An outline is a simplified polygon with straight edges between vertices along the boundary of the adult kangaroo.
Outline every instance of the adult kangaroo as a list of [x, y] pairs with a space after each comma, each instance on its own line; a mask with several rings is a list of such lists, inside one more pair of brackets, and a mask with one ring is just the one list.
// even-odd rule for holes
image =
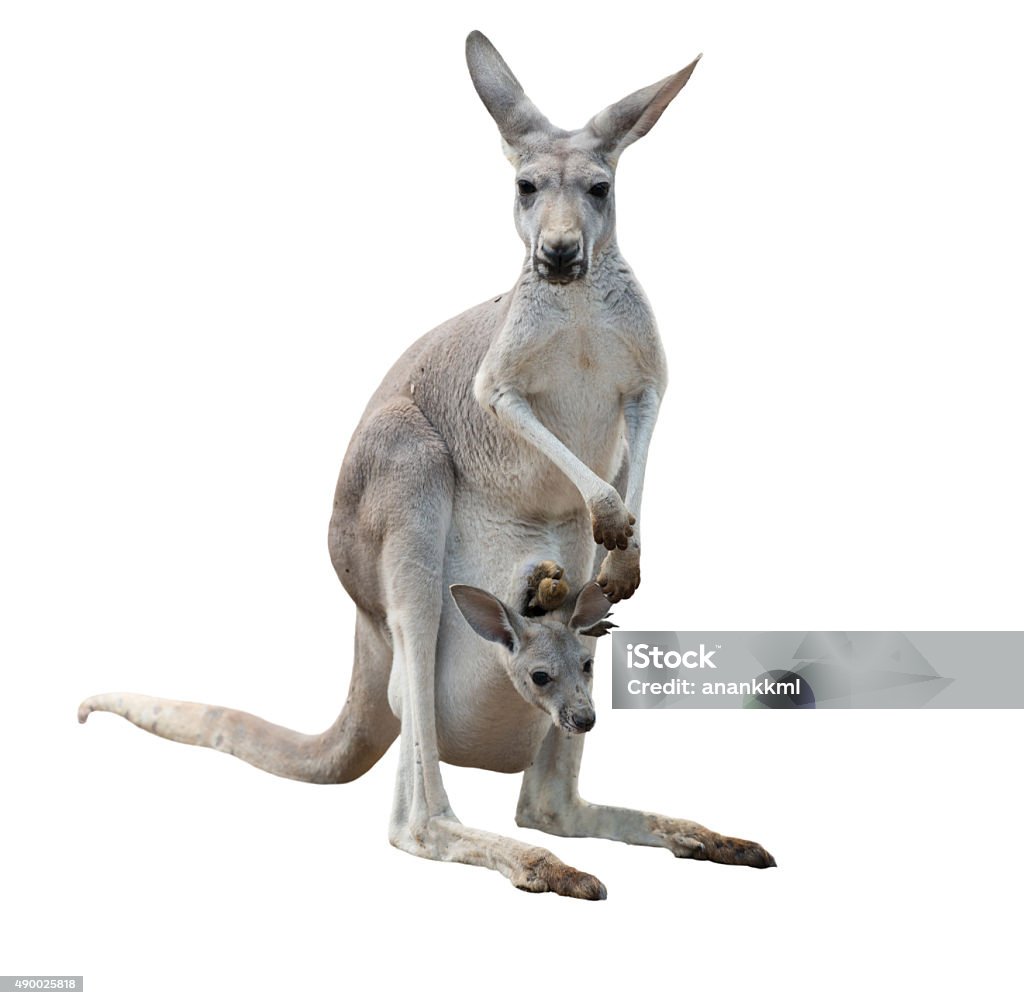
[[[371, 399], [348, 448], [338, 483], [328, 540], [334, 568], [357, 607], [354, 665], [348, 700], [335, 724], [317, 737], [298, 734], [234, 710], [118, 694], [90, 698], [79, 711], [111, 710], [162, 736], [221, 749], [278, 775], [320, 783], [347, 782], [368, 770], [401, 735], [400, 765], [389, 833], [393, 845], [418, 856], [496, 868], [520, 888], [593, 899], [606, 895], [600, 880], [567, 866], [544, 849], [466, 827], [454, 815], [441, 780], [440, 762], [525, 774], [516, 822], [559, 835], [596, 836], [668, 848], [677, 855], [759, 867], [774, 865], [772, 857], [754, 842], [724, 837], [695, 823], [584, 802], [576, 788], [584, 735], [595, 723], [590, 699], [592, 652], [610, 603], [630, 598], [640, 582], [640, 505], [648, 449], [667, 378], [664, 355], [652, 311], [615, 242], [615, 169], [622, 150], [647, 133], [689, 78], [696, 63], [610, 106], [573, 132], [556, 128], [537, 110], [490, 41], [475, 31], [467, 38], [467, 60], [474, 85], [498, 128], [515, 172], [515, 223], [527, 253], [513, 290], [472, 308], [422, 337], [395, 364]], [[572, 599], [567, 588], [543, 591], [540, 583], [586, 584]]]

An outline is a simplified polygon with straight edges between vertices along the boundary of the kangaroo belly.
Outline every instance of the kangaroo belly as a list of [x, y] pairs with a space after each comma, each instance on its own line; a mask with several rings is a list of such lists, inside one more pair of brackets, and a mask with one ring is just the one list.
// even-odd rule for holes
[[[457, 486], [448, 537], [444, 582], [462, 583], [488, 590], [513, 607], [518, 606], [525, 593], [528, 571], [540, 561], [555, 560], [564, 568], [567, 581], [576, 590], [592, 576], [595, 549], [589, 518], [578, 493], [561, 504], [564, 515], [557, 518], [551, 514], [555, 508], [552, 500], [542, 493], [525, 496], [515, 504], [508, 498], [495, 498], [494, 493], [464, 484]], [[451, 629], [461, 632], [465, 626], [455, 621]]]
[[531, 764], [539, 747], [551, 724], [550, 716], [524, 702], [500, 669], [493, 672], [483, 666], [465, 667], [465, 674], [448, 662], [439, 669], [435, 698], [439, 754], [442, 761], [453, 765], [509, 773], [523, 771]]

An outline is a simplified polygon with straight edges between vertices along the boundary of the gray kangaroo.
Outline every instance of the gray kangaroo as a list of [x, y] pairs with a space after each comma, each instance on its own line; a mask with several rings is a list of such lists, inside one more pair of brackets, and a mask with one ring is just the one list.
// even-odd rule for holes
[[[91, 697], [78, 712], [82, 722], [94, 709], [116, 712], [157, 735], [223, 750], [277, 775], [318, 783], [347, 782], [365, 773], [400, 735], [400, 762], [389, 832], [392, 844], [416, 856], [495, 868], [523, 890], [602, 900], [606, 889], [597, 878], [573, 869], [542, 848], [467, 827], [454, 815], [442, 782], [440, 762], [524, 774], [516, 823], [563, 836], [594, 836], [669, 849], [677, 856], [764, 868], [776, 863], [759, 844], [715, 833], [693, 822], [585, 802], [576, 790], [584, 736], [594, 724], [591, 657], [609, 605], [629, 598], [640, 584], [640, 506], [648, 448], [667, 380], [663, 350], [648, 300], [616, 247], [614, 173], [622, 150], [647, 133], [688, 80], [696, 63], [607, 107], [577, 131], [554, 128], [532, 103], [498, 52], [480, 32], [471, 33], [465, 51], [473, 84], [497, 125], [515, 173], [515, 223], [527, 253], [513, 290], [472, 308], [423, 336], [395, 364], [369, 402], [342, 464], [329, 531], [329, 551], [338, 576], [357, 606], [354, 664], [348, 699], [336, 722], [319, 736], [302, 735], [231, 709], [119, 694]], [[566, 585], [592, 581], [572, 598]]]

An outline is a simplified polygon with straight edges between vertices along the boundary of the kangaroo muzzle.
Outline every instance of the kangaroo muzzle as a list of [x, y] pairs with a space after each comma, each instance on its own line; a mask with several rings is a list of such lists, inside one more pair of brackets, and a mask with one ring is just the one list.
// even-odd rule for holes
[[557, 239], [540, 239], [534, 257], [534, 269], [547, 281], [555, 283], [568, 283], [580, 278], [586, 271], [586, 264], [581, 241], [574, 237], [565, 237]]

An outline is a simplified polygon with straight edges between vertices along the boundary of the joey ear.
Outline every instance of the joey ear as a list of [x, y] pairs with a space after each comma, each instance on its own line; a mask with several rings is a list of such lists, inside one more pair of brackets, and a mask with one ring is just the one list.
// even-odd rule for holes
[[486, 640], [500, 644], [512, 651], [518, 646], [520, 640], [517, 628], [517, 616], [512, 612], [499, 600], [487, 591], [466, 585], [457, 584], [450, 586], [450, 592], [456, 604], [466, 621], [475, 632]]
[[471, 78], [481, 99], [495, 121], [506, 145], [513, 148], [528, 133], [548, 130], [552, 126], [525, 94], [521, 85], [491, 42], [480, 31], [472, 31], [466, 41], [466, 57]]
[[646, 134], [658, 120], [665, 109], [686, 83], [701, 57], [699, 54], [695, 60], [679, 72], [645, 88], [637, 91], [605, 109], [593, 117], [584, 128], [596, 137], [612, 159], [616, 160], [626, 147]]
[[572, 616], [569, 623], [569, 627], [577, 631], [592, 627], [602, 620], [609, 611], [612, 605], [610, 600], [606, 597], [601, 588], [596, 582], [590, 582], [579, 593]]

